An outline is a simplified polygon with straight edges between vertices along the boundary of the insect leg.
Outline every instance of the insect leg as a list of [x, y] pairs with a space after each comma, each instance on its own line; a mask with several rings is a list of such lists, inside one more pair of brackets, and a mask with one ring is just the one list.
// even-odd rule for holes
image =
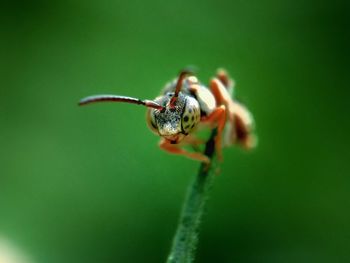
[[241, 104], [236, 101], [232, 100], [227, 90], [224, 86], [220, 80], [215, 78], [211, 82], [210, 86], [213, 94], [216, 100], [218, 105], [225, 105], [227, 112], [227, 126], [225, 132], [225, 145], [230, 145], [235, 142], [237, 142], [246, 148], [252, 148], [255, 144], [255, 140], [252, 132], [253, 128], [253, 120], [252, 116], [245, 106]]
[[190, 134], [183, 139], [183, 143], [187, 143], [185, 144], [196, 146], [200, 145], [205, 144], [205, 140], [199, 138], [192, 134]]
[[210, 163], [210, 159], [205, 155], [201, 153], [197, 152], [189, 152], [185, 150], [178, 144], [172, 144], [167, 140], [163, 138], [162, 137], [159, 144], [160, 148], [170, 153], [174, 154], [183, 155], [187, 157], [188, 158], [192, 159], [209, 164]]
[[190, 145], [197, 153], [200, 149], [199, 146], [205, 144], [206, 142], [206, 141], [197, 137], [193, 134], [190, 134], [184, 138], [182, 142], [182, 144]]
[[228, 91], [230, 97], [233, 97], [233, 91], [235, 84], [234, 80], [230, 77], [226, 70], [222, 68], [219, 68], [217, 71], [216, 76], [222, 83]]
[[201, 122], [203, 123], [207, 123], [212, 127], [217, 127], [217, 134], [215, 138], [215, 142], [216, 152], [219, 160], [221, 161], [222, 159], [222, 136], [223, 130], [225, 126], [226, 120], [226, 109], [225, 105], [220, 105], [222, 106], [219, 106], [211, 112], [208, 116], [202, 117]]

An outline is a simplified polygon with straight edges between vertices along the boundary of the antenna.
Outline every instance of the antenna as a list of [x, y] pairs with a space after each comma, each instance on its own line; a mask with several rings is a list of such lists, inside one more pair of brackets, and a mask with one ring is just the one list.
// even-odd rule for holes
[[183, 81], [184, 80], [186, 76], [193, 74], [193, 71], [190, 69], [185, 69], [180, 72], [176, 85], [174, 96], [171, 98], [170, 103], [170, 108], [174, 108], [175, 106], [176, 100], [177, 102], [179, 92], [180, 92], [182, 87]]
[[99, 102], [121, 102], [133, 104], [142, 105], [146, 106], [147, 107], [162, 110], [164, 107], [155, 102], [151, 100], [143, 100], [136, 98], [129, 97], [116, 95], [94, 95], [82, 99], [79, 103], [80, 106], [85, 105], [92, 103]]

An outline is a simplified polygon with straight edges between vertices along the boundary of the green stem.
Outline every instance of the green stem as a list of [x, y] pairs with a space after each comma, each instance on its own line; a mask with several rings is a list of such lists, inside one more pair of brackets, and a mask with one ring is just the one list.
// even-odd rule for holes
[[190, 186], [184, 203], [177, 230], [174, 237], [171, 250], [166, 263], [188, 263], [193, 262], [194, 254], [198, 240], [198, 230], [206, 201], [208, 197], [209, 190], [215, 176], [215, 165], [213, 164], [214, 160], [215, 147], [214, 138], [216, 134], [216, 130], [214, 130], [210, 138], [206, 144], [205, 151], [204, 153], [210, 158], [211, 162], [210, 166], [206, 165], [202, 163], [199, 170], [198, 174], [194, 179]]

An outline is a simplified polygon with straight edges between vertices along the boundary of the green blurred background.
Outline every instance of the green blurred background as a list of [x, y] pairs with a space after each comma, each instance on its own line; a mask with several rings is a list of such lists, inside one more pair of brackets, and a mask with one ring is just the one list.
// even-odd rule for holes
[[153, 99], [163, 85], [187, 65], [198, 65], [200, 79], [206, 83], [218, 67], [225, 67], [237, 81], [237, 95], [255, 114], [260, 147], [249, 153], [236, 148], [225, 149], [221, 175], [217, 177], [202, 223], [196, 262], [350, 262], [350, 218], [349, 110], [348, 57], [349, 53], [347, 3], [340, 1], [269, 0], [265, 1], [182, 1], [80, 1], [2, 0], [1, 14], [0, 151], [0, 235], [29, 256], [34, 263], [85, 262], [164, 262], [168, 252], [188, 183], [197, 171], [198, 163], [162, 152], [157, 146], [158, 138], [149, 132], [145, 122], [145, 109], [132, 105], [103, 104], [82, 108], [77, 107], [77, 101], [84, 96], [101, 93], [111, 93]]

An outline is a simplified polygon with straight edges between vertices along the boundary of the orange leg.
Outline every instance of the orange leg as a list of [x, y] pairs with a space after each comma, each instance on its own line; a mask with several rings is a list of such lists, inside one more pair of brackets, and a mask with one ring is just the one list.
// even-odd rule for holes
[[182, 147], [178, 144], [172, 144], [167, 140], [163, 138], [162, 138], [159, 144], [160, 148], [170, 153], [174, 154], [183, 155], [191, 159], [193, 159], [208, 164], [210, 163], [210, 159], [205, 155], [201, 153], [195, 152], [189, 152], [181, 148]]
[[182, 142], [187, 144], [190, 145], [194, 146], [198, 146], [205, 143], [205, 140], [198, 138], [194, 135], [192, 134], [190, 134], [184, 138]]
[[224, 105], [220, 105], [222, 106], [217, 107], [211, 114], [201, 119], [201, 122], [206, 123], [213, 127], [217, 127], [217, 134], [215, 138], [215, 142], [216, 152], [219, 160], [222, 161], [222, 133], [225, 126], [226, 120], [226, 108]]
[[[218, 105], [225, 105], [226, 109], [226, 120], [227, 124], [225, 129], [224, 140], [224, 146], [228, 146], [232, 144], [235, 140], [236, 137], [235, 132], [234, 125], [234, 121], [233, 102], [230, 94], [226, 87], [224, 85], [226, 76], [227, 75], [223, 76], [225, 74], [221, 72], [221, 76], [217, 76], [219, 77], [211, 80], [210, 87]], [[219, 79], [221, 77], [223, 80]]]
[[254, 145], [254, 139], [252, 133], [253, 119], [249, 111], [241, 104], [235, 101], [233, 101], [226, 88], [219, 79], [213, 79], [211, 82], [211, 89], [215, 98], [217, 101], [218, 105], [225, 105], [227, 112], [227, 119], [228, 123], [227, 128], [225, 132], [225, 145], [229, 145], [236, 141], [246, 148], [252, 148]]
[[190, 134], [184, 138], [181, 143], [184, 144], [191, 145], [193, 149], [197, 152], [200, 150], [199, 146], [205, 144], [206, 142], [205, 140], [198, 138], [193, 134]]
[[211, 80], [210, 87], [213, 94], [215, 98], [218, 105], [224, 105], [228, 108], [232, 107], [232, 99], [228, 91], [224, 85], [219, 79], [215, 78]]
[[217, 72], [216, 76], [222, 83], [228, 91], [231, 97], [232, 97], [233, 90], [235, 85], [234, 81], [230, 78], [229, 74], [227, 73], [225, 69], [220, 68], [220, 69], [217, 70]]

